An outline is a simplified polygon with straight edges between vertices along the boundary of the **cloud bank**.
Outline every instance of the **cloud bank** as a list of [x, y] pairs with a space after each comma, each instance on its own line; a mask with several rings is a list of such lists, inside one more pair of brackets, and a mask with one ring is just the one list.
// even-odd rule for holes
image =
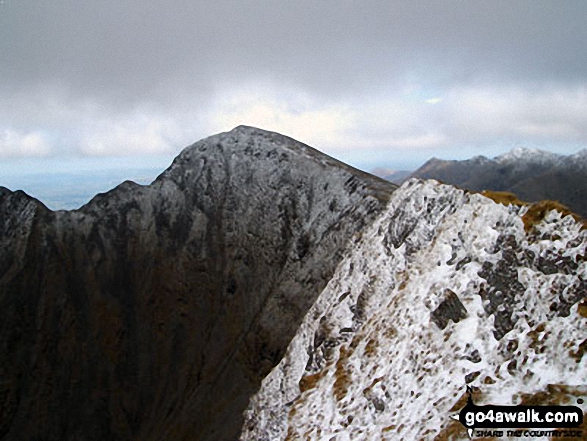
[[587, 147], [587, 58], [583, 55], [587, 32], [587, 4], [583, 1], [414, 1], [408, 2], [331, 0], [286, 2], [263, 0], [243, 1], [105, 1], [100, 2], [9, 0], [0, 9], [0, 157], [74, 155], [141, 155], [177, 151], [202, 137], [245, 123], [288, 134], [330, 153], [370, 151], [401, 155], [426, 155], [459, 150], [477, 154], [518, 144], [534, 145], [555, 150]]

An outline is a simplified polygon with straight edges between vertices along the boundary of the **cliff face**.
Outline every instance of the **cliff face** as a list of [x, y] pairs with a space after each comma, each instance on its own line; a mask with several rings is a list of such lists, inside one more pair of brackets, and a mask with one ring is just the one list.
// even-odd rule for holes
[[587, 412], [587, 355], [587, 232], [569, 216], [565, 218], [553, 211], [527, 232], [521, 219], [525, 209], [501, 206], [478, 194], [472, 194], [432, 181], [424, 182], [413, 179], [394, 192], [387, 210], [363, 232], [362, 238], [339, 264], [336, 272], [306, 316], [281, 362], [263, 381], [263, 386], [250, 402], [240, 440], [270, 441], [281, 440], [416, 440], [470, 439], [461, 424], [451, 419], [466, 404], [465, 385], [473, 386], [476, 405], [554, 404], [575, 405]]
[[155, 182], [146, 187], [127, 182], [105, 194], [100, 194], [79, 210], [53, 212], [21, 192], [0, 191], [0, 438], [8, 440], [24, 439], [87, 440], [120, 439], [182, 439], [219, 440], [236, 439], [242, 423], [241, 414], [263, 378], [279, 362], [303, 318], [333, 274], [352, 237], [380, 214], [395, 186], [351, 168], [289, 138], [252, 128], [240, 127], [230, 132], [214, 136], [187, 147]]

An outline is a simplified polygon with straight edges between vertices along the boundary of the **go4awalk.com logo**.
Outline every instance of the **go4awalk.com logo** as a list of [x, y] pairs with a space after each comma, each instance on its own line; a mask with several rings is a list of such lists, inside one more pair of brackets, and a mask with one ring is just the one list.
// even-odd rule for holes
[[578, 406], [553, 406], [524, 405], [510, 406], [488, 405], [478, 406], [474, 404], [472, 397], [472, 390], [467, 386], [468, 399], [467, 403], [457, 416], [452, 417], [457, 420], [467, 429], [470, 438], [474, 436], [491, 437], [506, 437], [541, 438], [548, 437], [552, 438], [581, 439], [583, 430], [576, 429], [583, 423], [583, 412]]

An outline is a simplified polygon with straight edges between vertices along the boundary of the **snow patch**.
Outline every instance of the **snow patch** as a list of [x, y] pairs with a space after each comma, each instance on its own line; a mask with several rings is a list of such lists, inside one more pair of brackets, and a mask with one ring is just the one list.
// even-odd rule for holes
[[[378, 218], [338, 267], [335, 275], [311, 308], [282, 361], [264, 381], [260, 392], [251, 399], [241, 436], [241, 440], [318, 439], [359, 440], [386, 439], [400, 440], [433, 439], [449, 427], [454, 408], [468, 383], [482, 391], [477, 404], [518, 404], [524, 394], [535, 394], [555, 385], [584, 387], [587, 357], [578, 356], [587, 337], [586, 319], [578, 313], [577, 303], [585, 294], [587, 234], [570, 218], [550, 213], [538, 227], [538, 237], [557, 237], [553, 240], [526, 237], [519, 208], [501, 206], [480, 195], [472, 194], [432, 181], [410, 180], [394, 193], [386, 212]], [[499, 273], [505, 262], [515, 262], [512, 292], [508, 298], [508, 275]], [[497, 323], [508, 332], [496, 338]], [[433, 320], [434, 315], [443, 319], [442, 330]], [[466, 431], [457, 436], [467, 440]]]

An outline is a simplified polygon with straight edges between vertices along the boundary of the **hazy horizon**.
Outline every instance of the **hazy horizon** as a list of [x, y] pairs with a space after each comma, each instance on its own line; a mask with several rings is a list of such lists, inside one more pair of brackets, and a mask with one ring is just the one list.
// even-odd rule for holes
[[[90, 157], [14, 158], [0, 162], [0, 185], [13, 191], [22, 190], [39, 200], [52, 210], [69, 210], [81, 207], [97, 194], [111, 190], [124, 181], [129, 180], [142, 185], [149, 184], [169, 166], [176, 155], [163, 155], [146, 155], [136, 158], [132, 161], [125, 157], [115, 156], [94, 158]], [[354, 167], [370, 173], [378, 170], [405, 170], [414, 171], [432, 157], [417, 161], [406, 161], [382, 158], [353, 158], [350, 153], [331, 156]], [[470, 159], [472, 156], [462, 152], [451, 156], [444, 152], [445, 156], [435, 156], [440, 159], [455, 160]], [[498, 150], [494, 153], [483, 155], [492, 158], [511, 151], [511, 149], [503, 151]], [[576, 151], [564, 152], [552, 152], [562, 154], [572, 154]]]

